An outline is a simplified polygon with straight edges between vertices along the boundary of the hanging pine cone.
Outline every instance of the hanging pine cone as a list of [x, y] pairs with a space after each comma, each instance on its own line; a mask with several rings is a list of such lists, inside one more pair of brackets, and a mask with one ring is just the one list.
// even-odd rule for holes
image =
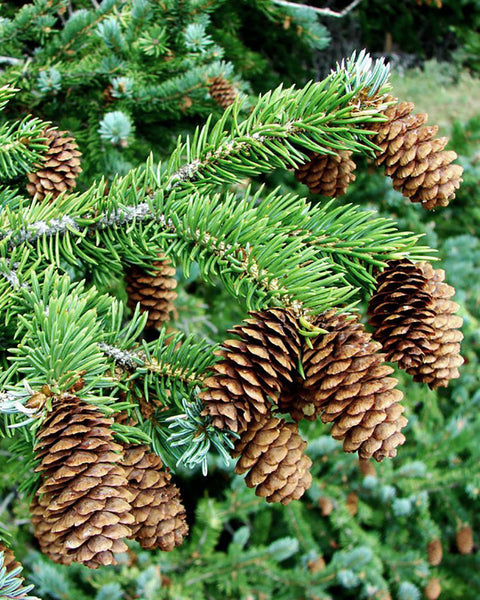
[[42, 473], [43, 481], [32, 506], [33, 524], [42, 550], [53, 559], [64, 564], [79, 562], [91, 568], [115, 563], [114, 554], [128, 550], [122, 539], [131, 535], [130, 525], [133, 521], [130, 502], [133, 496], [128, 489], [124, 468], [119, 463], [122, 457], [122, 447], [114, 442], [111, 427], [112, 421], [104, 417], [96, 407], [69, 393], [52, 398], [52, 409], [45, 419], [37, 436], [36, 452], [41, 464], [36, 469]]
[[[413, 202], [420, 202], [425, 209], [433, 209], [439, 206], [447, 206], [450, 200], [455, 197], [455, 191], [461, 183], [462, 167], [450, 164], [457, 158], [456, 152], [444, 150], [449, 138], [435, 138], [438, 126], [424, 126], [427, 114], [413, 114], [414, 103], [398, 102], [388, 107], [384, 114], [388, 120], [369, 125], [370, 129], [377, 132], [372, 138], [372, 142], [380, 148], [376, 153], [376, 165], [385, 165], [385, 174], [392, 178], [394, 187]], [[388, 100], [396, 100], [390, 96]]]
[[337, 197], [346, 193], [348, 187], [356, 178], [353, 172], [356, 166], [351, 158], [352, 152], [348, 151], [339, 151], [338, 154], [330, 155], [323, 155], [313, 152], [309, 153], [310, 160], [296, 169], [295, 174], [296, 179], [307, 186], [311, 194], [318, 194], [329, 197]]
[[469, 525], [465, 525], [459, 529], [456, 533], [456, 541], [458, 552], [463, 555], [472, 554], [474, 545], [473, 534], [473, 530]]
[[406, 258], [389, 262], [387, 267], [377, 278], [376, 290], [370, 300], [368, 310], [370, 317], [369, 322], [374, 328], [373, 338], [381, 343], [387, 360], [391, 362], [397, 362], [400, 369], [417, 368], [421, 367], [424, 357], [433, 351], [432, 340], [435, 334], [432, 322], [434, 315], [434, 309], [428, 280], [424, 275], [421, 267], [416, 265]]
[[458, 367], [463, 364], [463, 359], [460, 354], [460, 345], [463, 335], [459, 329], [462, 325], [463, 319], [455, 314], [460, 307], [450, 299], [455, 293], [454, 288], [444, 282], [445, 272], [441, 269], [434, 270], [430, 263], [417, 263], [428, 283], [427, 292], [432, 296], [432, 308], [434, 315], [430, 321], [434, 332], [429, 341], [431, 348], [430, 352], [425, 354], [421, 365], [407, 368], [407, 373], [413, 375], [414, 381], [426, 383], [432, 389], [448, 386], [450, 380], [459, 377]]
[[358, 462], [358, 466], [360, 471], [362, 475], [367, 476], [376, 477], [377, 475], [376, 469], [373, 463], [369, 460], [367, 460], [359, 458]]
[[440, 581], [438, 578], [431, 578], [428, 583], [424, 591], [426, 600], [436, 600], [440, 597], [442, 589]]
[[171, 481], [171, 474], [164, 469], [161, 459], [146, 446], [126, 446], [123, 463], [128, 481], [129, 489], [133, 496], [131, 513], [134, 519], [132, 527], [132, 538], [137, 540], [143, 548], [151, 550], [158, 548], [164, 551], [170, 551], [181, 544], [188, 531], [185, 509], [181, 501], [179, 490]]
[[217, 76], [209, 80], [209, 92], [211, 96], [221, 108], [225, 109], [231, 105], [235, 100], [237, 96], [237, 92], [230, 82], [221, 76]]
[[27, 188], [30, 195], [39, 200], [43, 200], [47, 193], [51, 193], [54, 200], [61, 192], [73, 190], [76, 186], [76, 179], [81, 171], [80, 162], [81, 153], [75, 140], [65, 131], [60, 131], [46, 128], [43, 134], [47, 139], [48, 149], [43, 161], [36, 172], [27, 174], [28, 181]]
[[395, 388], [397, 380], [389, 377], [394, 369], [383, 363], [384, 355], [378, 353], [381, 344], [373, 341], [357, 317], [351, 318], [328, 311], [318, 317], [314, 324], [329, 333], [319, 335], [311, 341], [314, 348], [303, 347], [303, 365], [306, 379], [300, 392], [294, 396], [294, 401], [288, 409], [295, 420], [302, 418], [314, 421], [319, 415], [324, 423], [334, 422], [331, 434], [336, 439], [343, 439], [345, 452], [358, 451], [360, 458], [366, 459], [373, 457], [379, 462], [386, 457], [396, 457], [396, 448], [406, 440], [401, 431], [408, 421], [402, 416], [403, 408], [400, 402], [403, 394]]
[[428, 562], [433, 566], [437, 566], [442, 563], [443, 554], [442, 545], [440, 539], [436, 538], [429, 542], [427, 546], [427, 550]]
[[12, 550], [1, 542], [0, 543], [0, 552], [3, 552], [3, 565], [8, 573], [16, 569], [21, 567], [21, 565], [16, 559], [14, 554]]
[[127, 303], [130, 309], [134, 310], [139, 302], [141, 312], [149, 312], [146, 327], [158, 328], [169, 319], [174, 307], [173, 303], [177, 296], [175, 289], [177, 285], [175, 277], [175, 269], [169, 259], [160, 254], [158, 260], [152, 262], [153, 275], [139, 267], [133, 265], [127, 270], [126, 277], [128, 299]]
[[228, 429], [234, 432], [244, 431], [249, 423], [267, 413], [269, 408], [268, 397], [276, 403], [283, 385], [292, 381], [299, 357], [300, 341], [297, 331], [298, 327], [295, 317], [286, 309], [272, 308], [250, 313], [252, 318], [246, 319], [232, 330], [239, 338], [225, 341], [222, 348], [218, 353], [223, 359], [211, 368], [212, 375], [203, 382], [207, 389], [200, 396], [205, 406], [204, 414], [211, 417], [212, 424], [220, 429]]
[[303, 454], [306, 444], [300, 436], [296, 425], [276, 418], [271, 415], [267, 415], [262, 420], [250, 423], [247, 429], [236, 443], [233, 457], [241, 456], [234, 471], [238, 474], [243, 474], [247, 472], [246, 479], [247, 486], [256, 488], [255, 492], [257, 496], [265, 497], [268, 502], [279, 502], [285, 505], [294, 500], [299, 499], [310, 486], [312, 479], [309, 469], [312, 463], [309, 457]]

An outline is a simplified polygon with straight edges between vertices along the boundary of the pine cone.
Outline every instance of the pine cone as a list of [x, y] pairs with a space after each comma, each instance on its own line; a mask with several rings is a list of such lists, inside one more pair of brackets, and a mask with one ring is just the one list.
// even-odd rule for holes
[[362, 475], [367, 476], [376, 477], [377, 475], [376, 469], [374, 465], [371, 461], [359, 458], [358, 465], [360, 471]]
[[369, 302], [369, 324], [375, 328], [373, 338], [381, 343], [387, 360], [391, 362], [397, 362], [400, 369], [417, 368], [421, 367], [424, 357], [432, 352], [432, 339], [435, 334], [432, 322], [434, 316], [433, 301], [428, 284], [428, 280], [424, 275], [421, 267], [415, 265], [408, 259], [389, 261], [387, 268], [378, 276], [376, 289]]
[[[420, 202], [425, 209], [433, 209], [439, 206], [447, 206], [450, 200], [455, 197], [455, 191], [460, 186], [463, 169], [458, 165], [451, 164], [457, 157], [456, 152], [444, 150], [449, 138], [435, 138], [438, 126], [424, 126], [427, 114], [413, 114], [414, 103], [405, 102], [397, 103], [388, 107], [384, 114], [388, 120], [368, 125], [370, 129], [377, 132], [371, 141], [381, 149], [376, 152], [376, 165], [385, 165], [385, 174], [392, 178], [394, 187], [413, 202]], [[389, 100], [396, 100], [390, 96]]]
[[460, 354], [460, 345], [463, 335], [459, 329], [462, 325], [463, 319], [455, 314], [460, 306], [449, 299], [455, 294], [454, 288], [444, 282], [445, 272], [441, 269], [434, 270], [429, 263], [417, 263], [428, 283], [427, 291], [432, 297], [432, 308], [434, 315], [430, 322], [434, 332], [429, 341], [431, 348], [430, 352], [424, 356], [421, 365], [408, 367], [406, 372], [412, 375], [414, 380], [425, 383], [432, 389], [448, 386], [450, 380], [459, 377], [458, 367], [463, 364], [463, 359]]
[[237, 96], [237, 92], [229, 81], [220, 76], [212, 78], [209, 82], [209, 92], [211, 96], [221, 108], [225, 109], [231, 105], [235, 100]]
[[211, 367], [212, 375], [203, 382], [208, 389], [200, 394], [205, 406], [204, 414], [210, 416], [215, 427], [236, 432], [243, 432], [249, 423], [267, 413], [269, 408], [268, 396], [275, 403], [284, 384], [293, 381], [293, 376], [300, 354], [300, 340], [297, 332], [298, 326], [295, 318], [287, 309], [273, 308], [251, 313], [252, 318], [246, 319], [232, 330], [240, 339], [226, 340], [218, 353], [223, 359]]
[[309, 152], [310, 160], [295, 171], [295, 176], [297, 180], [308, 186], [310, 192], [314, 194], [318, 194], [329, 197], [337, 197], [346, 193], [348, 187], [356, 178], [353, 172], [356, 166], [351, 158], [352, 152], [348, 151], [340, 151], [336, 155], [323, 155], [313, 152]]
[[472, 554], [474, 545], [473, 537], [473, 533], [472, 529], [469, 525], [465, 525], [457, 531], [456, 536], [456, 541], [458, 552], [463, 555]]
[[436, 538], [428, 542], [427, 548], [428, 563], [433, 566], [437, 566], [442, 563], [443, 554], [442, 545], [440, 539]]
[[266, 497], [267, 502], [280, 502], [285, 505], [294, 500], [299, 499], [310, 486], [312, 478], [309, 470], [312, 464], [310, 458], [303, 453], [306, 444], [299, 435], [297, 426], [268, 415], [261, 420], [251, 423], [237, 442], [233, 453], [234, 457], [240, 457], [235, 469], [236, 474], [243, 474], [247, 472], [246, 481], [248, 487], [256, 487], [256, 496]]
[[158, 548], [164, 551], [170, 551], [181, 544], [188, 531], [185, 509], [181, 501], [179, 490], [171, 481], [171, 474], [164, 469], [161, 459], [146, 446], [126, 446], [123, 462], [127, 477], [129, 489], [133, 496], [131, 512], [134, 518], [134, 523], [132, 527], [132, 538], [137, 540], [143, 548], [151, 550]]
[[400, 403], [403, 394], [395, 388], [397, 380], [389, 377], [394, 369], [383, 363], [384, 355], [378, 353], [381, 344], [373, 341], [356, 317], [351, 319], [328, 310], [317, 318], [315, 325], [329, 332], [312, 340], [313, 348], [303, 347], [303, 365], [306, 378], [289, 411], [296, 420], [303, 418], [314, 421], [319, 414], [324, 423], [333, 422], [332, 435], [335, 439], [343, 439], [345, 452], [358, 451], [360, 458], [367, 459], [373, 457], [379, 462], [385, 457], [396, 457], [396, 448], [406, 440], [401, 431], [408, 421], [402, 416], [403, 408]]
[[112, 421], [104, 417], [96, 407], [70, 394], [65, 394], [52, 398], [52, 410], [47, 416], [37, 437], [36, 452], [41, 464], [36, 469], [42, 473], [43, 481], [32, 506], [33, 524], [42, 550], [53, 559], [64, 564], [79, 562], [91, 568], [115, 563], [114, 554], [128, 550], [122, 539], [131, 535], [130, 525], [133, 521], [130, 503], [132, 495], [128, 490], [124, 468], [119, 463], [122, 457], [122, 447], [114, 442], [111, 427]]
[[130, 309], [134, 310], [139, 302], [141, 312], [149, 312], [146, 327], [159, 328], [164, 322], [169, 320], [170, 314], [174, 309], [173, 303], [177, 296], [175, 289], [177, 285], [175, 277], [175, 269], [169, 259], [160, 254], [158, 260], [152, 262], [152, 269], [156, 273], [150, 274], [140, 267], [132, 266], [128, 269], [126, 276], [128, 299], [127, 303]]
[[424, 591], [426, 600], [436, 600], [440, 597], [442, 589], [440, 581], [438, 578], [431, 578], [428, 583]]
[[3, 565], [6, 569], [7, 573], [8, 573], [16, 569], [21, 567], [21, 564], [17, 561], [13, 552], [10, 548], [6, 546], [0, 541], [0, 552], [3, 552]]
[[51, 193], [54, 200], [61, 192], [73, 190], [76, 186], [76, 179], [81, 171], [80, 162], [81, 153], [75, 140], [65, 131], [59, 131], [52, 129], [45, 129], [44, 135], [47, 139], [48, 148], [42, 164], [38, 165], [38, 171], [27, 174], [28, 181], [27, 188], [30, 195], [40, 200], [44, 199], [47, 193]]

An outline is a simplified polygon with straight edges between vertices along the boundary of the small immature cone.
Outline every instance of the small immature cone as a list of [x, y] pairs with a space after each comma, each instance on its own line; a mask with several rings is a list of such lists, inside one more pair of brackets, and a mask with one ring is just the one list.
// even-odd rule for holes
[[439, 387], [447, 387], [450, 380], [459, 377], [458, 369], [463, 363], [463, 359], [460, 354], [460, 343], [463, 338], [463, 334], [460, 330], [463, 321], [461, 317], [455, 314], [460, 307], [450, 299], [455, 294], [455, 289], [444, 282], [445, 272], [441, 269], [434, 270], [430, 263], [417, 263], [427, 281], [427, 292], [431, 295], [433, 316], [428, 322], [433, 327], [433, 335], [429, 338], [430, 350], [423, 358], [422, 364], [418, 366], [413, 365], [405, 370], [413, 376], [414, 381], [426, 383], [432, 389]]
[[442, 545], [440, 539], [436, 538], [428, 542], [427, 548], [428, 563], [433, 566], [437, 566], [442, 563], [443, 553]]
[[223, 359], [211, 367], [211, 375], [204, 382], [207, 389], [199, 395], [205, 406], [204, 414], [210, 416], [213, 425], [220, 429], [228, 429], [234, 432], [241, 432], [246, 430], [249, 424], [267, 414], [271, 401], [276, 402], [283, 387], [292, 382], [300, 354], [300, 341], [297, 321], [291, 312], [285, 309], [273, 308], [250, 313], [251, 318], [246, 319], [231, 331], [240, 338], [224, 341], [222, 349], [217, 353]]
[[[451, 164], [457, 157], [456, 152], [444, 150], [449, 138], [435, 138], [438, 126], [425, 126], [427, 114], [413, 114], [414, 103], [398, 102], [386, 108], [385, 115], [388, 120], [369, 125], [370, 129], [378, 132], [370, 140], [380, 148], [376, 153], [376, 165], [384, 165], [386, 175], [392, 177], [394, 188], [414, 202], [421, 203], [424, 208], [433, 209], [439, 206], [447, 206], [450, 200], [455, 197], [455, 191], [460, 186], [463, 169], [459, 165]], [[389, 100], [396, 100], [390, 96]]]
[[130, 536], [133, 518], [130, 513], [132, 496], [128, 489], [125, 471], [120, 464], [123, 448], [114, 441], [111, 428], [112, 420], [107, 418], [94, 406], [71, 394], [63, 394], [52, 398], [52, 410], [46, 417], [37, 436], [36, 454], [41, 463], [36, 470], [42, 473], [43, 482], [36, 495], [31, 507], [34, 530], [42, 551], [56, 562], [64, 564], [79, 562], [91, 568], [115, 564], [114, 554], [128, 550], [122, 539]]
[[440, 581], [438, 578], [431, 578], [428, 583], [424, 590], [425, 596], [428, 600], [436, 600], [440, 597], [442, 589]]
[[129, 308], [133, 311], [139, 302], [141, 312], [149, 312], [146, 327], [160, 328], [164, 322], [168, 321], [174, 309], [174, 301], [178, 295], [175, 290], [177, 283], [175, 276], [175, 269], [169, 259], [160, 254], [158, 260], [152, 262], [153, 275], [139, 267], [132, 265], [126, 272], [126, 277], [128, 299], [127, 303]]
[[376, 476], [376, 470], [374, 464], [369, 460], [367, 460], [359, 458], [358, 464], [360, 472], [365, 476]]
[[368, 310], [369, 316], [369, 323], [374, 329], [373, 338], [382, 344], [382, 348], [386, 355], [386, 359], [391, 362], [397, 362], [400, 369], [417, 368], [421, 367], [425, 356], [431, 353], [436, 345], [432, 346], [432, 340], [435, 334], [432, 322], [434, 315], [433, 299], [428, 284], [428, 280], [424, 275], [421, 267], [407, 259], [389, 261], [387, 268], [377, 277], [376, 288], [369, 302]]
[[332, 513], [334, 506], [333, 502], [331, 498], [326, 496], [323, 496], [318, 499], [318, 505], [320, 509], [322, 516], [328, 516]]
[[336, 155], [324, 155], [313, 152], [309, 152], [310, 160], [296, 169], [295, 174], [296, 179], [307, 186], [312, 194], [319, 194], [328, 197], [337, 197], [345, 194], [348, 187], [356, 178], [353, 172], [356, 166], [351, 158], [352, 152], [348, 151], [340, 151]]
[[17, 561], [13, 552], [9, 547], [0, 542], [0, 552], [3, 552], [3, 565], [6, 569], [7, 573], [12, 571], [22, 566], [18, 561]]
[[299, 499], [310, 486], [312, 479], [310, 472], [311, 462], [310, 458], [303, 453], [306, 445], [300, 436], [296, 425], [284, 421], [268, 415], [260, 421], [252, 422], [237, 442], [232, 455], [239, 458], [234, 472], [241, 474], [248, 472], [246, 479], [247, 486], [256, 488], [255, 492], [257, 496], [265, 497], [268, 502], [279, 502], [285, 505], [294, 500]]
[[457, 548], [459, 553], [464, 555], [471, 554], [473, 551], [474, 544], [473, 537], [473, 533], [472, 529], [469, 525], [465, 525], [457, 531], [456, 536], [456, 542]]
[[76, 179], [81, 171], [80, 162], [81, 153], [75, 140], [65, 131], [59, 131], [47, 128], [44, 132], [49, 147], [43, 161], [35, 172], [27, 174], [28, 180], [27, 189], [30, 195], [39, 200], [43, 200], [47, 193], [51, 193], [54, 200], [61, 192], [73, 190], [76, 186]]
[[212, 78], [209, 82], [209, 92], [212, 97], [219, 106], [224, 109], [233, 104], [238, 94], [232, 84], [227, 80], [220, 76]]
[[303, 347], [303, 365], [305, 376], [303, 387], [290, 405], [290, 413], [296, 421], [302, 418], [314, 420], [319, 416], [324, 423], [333, 422], [332, 435], [335, 439], [343, 439], [345, 452], [358, 452], [361, 459], [375, 458], [378, 462], [387, 457], [396, 457], [396, 448], [405, 442], [405, 438], [401, 431], [408, 421], [402, 414], [404, 409], [400, 403], [403, 395], [396, 387], [398, 381], [391, 376], [393, 369], [384, 363], [384, 355], [379, 353], [380, 344], [373, 341], [356, 316], [350, 319], [333, 311], [328, 311], [318, 317], [314, 325], [328, 332], [311, 340], [313, 348]]
[[357, 514], [358, 510], [358, 495], [354, 492], [350, 492], [347, 497], [346, 506], [347, 504], [347, 509], [351, 516], [355, 516]]
[[125, 448], [123, 463], [127, 476], [129, 491], [133, 494], [131, 513], [134, 519], [131, 538], [138, 541], [143, 548], [150, 550], [159, 548], [164, 551], [170, 551], [181, 544], [188, 531], [185, 508], [182, 504], [178, 488], [171, 482], [171, 475], [163, 466], [161, 459], [146, 446], [136, 446], [130, 445]]

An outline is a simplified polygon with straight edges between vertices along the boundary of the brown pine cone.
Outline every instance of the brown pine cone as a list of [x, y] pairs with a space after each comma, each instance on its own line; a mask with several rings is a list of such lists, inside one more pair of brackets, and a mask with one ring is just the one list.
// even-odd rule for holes
[[16, 569], [21, 567], [21, 565], [16, 559], [14, 554], [12, 550], [1, 542], [0, 543], [0, 552], [3, 552], [3, 565], [6, 569], [7, 573], [8, 573]]
[[285, 309], [273, 308], [250, 313], [252, 318], [246, 319], [232, 330], [239, 338], [225, 341], [222, 348], [218, 353], [223, 359], [211, 367], [212, 375], [203, 382], [207, 389], [199, 395], [205, 406], [204, 414], [210, 416], [214, 426], [220, 429], [228, 429], [234, 432], [244, 432], [250, 422], [268, 413], [270, 403], [267, 398], [276, 403], [283, 385], [292, 382], [300, 354], [300, 341], [297, 321], [291, 312]]
[[357, 166], [351, 158], [353, 152], [347, 151], [340, 151], [336, 155], [323, 155], [313, 152], [309, 152], [310, 160], [295, 170], [295, 176], [297, 180], [306, 185], [309, 189], [310, 193], [323, 195], [329, 197], [337, 197], [346, 193], [348, 187], [356, 178], [353, 172]]
[[209, 92], [211, 96], [221, 108], [225, 109], [233, 103], [237, 96], [237, 92], [230, 82], [221, 76], [217, 76], [209, 80]]
[[[451, 164], [457, 157], [456, 152], [444, 150], [449, 138], [435, 138], [438, 126], [424, 126], [428, 115], [412, 113], [414, 106], [412, 102], [398, 102], [388, 107], [384, 114], [388, 120], [369, 125], [370, 129], [377, 132], [372, 138], [372, 142], [380, 148], [376, 153], [376, 165], [385, 165], [385, 175], [392, 177], [394, 188], [414, 202], [420, 202], [425, 209], [433, 209], [439, 206], [447, 206], [450, 200], [455, 197], [455, 191], [460, 186], [463, 169], [458, 165]], [[389, 100], [396, 100], [390, 96]]]
[[177, 296], [175, 289], [177, 285], [175, 277], [175, 269], [172, 265], [170, 259], [160, 254], [158, 260], [152, 262], [152, 270], [155, 274], [150, 274], [142, 268], [132, 265], [126, 273], [126, 288], [128, 296], [127, 306], [133, 311], [140, 302], [140, 312], [149, 312], [146, 327], [158, 328], [169, 319], [174, 307], [173, 303]]
[[442, 545], [440, 539], [436, 538], [429, 542], [427, 546], [427, 550], [428, 562], [433, 566], [437, 566], [442, 563], [443, 554]]
[[413, 365], [405, 370], [413, 376], [414, 381], [426, 383], [432, 389], [448, 386], [450, 380], [459, 377], [458, 367], [463, 364], [463, 359], [460, 354], [460, 343], [463, 338], [463, 333], [459, 330], [463, 321], [461, 317], [455, 314], [459, 307], [451, 298], [455, 292], [454, 288], [444, 282], [445, 272], [441, 269], [434, 270], [430, 263], [417, 263], [428, 283], [427, 291], [433, 299], [432, 308], [434, 315], [429, 322], [433, 329], [433, 334], [429, 340], [431, 349], [423, 358], [422, 364], [418, 366]]
[[36, 172], [27, 174], [29, 182], [26, 187], [30, 195], [39, 200], [43, 200], [47, 193], [52, 193], [51, 200], [59, 196], [61, 192], [73, 190], [76, 186], [76, 179], [81, 171], [80, 162], [81, 154], [73, 137], [67, 132], [47, 128], [44, 132], [49, 147], [43, 160]]
[[32, 507], [33, 523], [42, 551], [55, 560], [64, 564], [79, 562], [91, 568], [115, 563], [114, 554], [128, 550], [122, 539], [131, 536], [130, 525], [133, 521], [130, 502], [133, 496], [129, 491], [124, 468], [119, 464], [122, 458], [122, 447], [114, 441], [111, 426], [113, 421], [107, 418], [94, 406], [69, 393], [52, 398], [52, 410], [46, 417], [37, 436], [36, 452], [41, 464], [36, 469], [42, 473], [43, 481]]
[[279, 502], [285, 505], [294, 500], [299, 499], [310, 486], [312, 479], [310, 472], [311, 462], [310, 458], [303, 453], [306, 444], [300, 436], [296, 425], [276, 418], [271, 415], [267, 415], [260, 421], [253, 421], [237, 442], [232, 455], [240, 458], [235, 469], [236, 474], [243, 474], [247, 472], [246, 481], [248, 487], [256, 488], [255, 492], [257, 496], [266, 497], [267, 502]]
[[367, 460], [359, 458], [358, 465], [360, 472], [365, 476], [369, 476], [376, 477], [377, 474], [376, 469], [373, 463], [369, 460]]
[[421, 267], [416, 265], [407, 259], [389, 261], [387, 268], [378, 276], [376, 289], [369, 302], [369, 323], [374, 329], [373, 338], [381, 343], [387, 360], [391, 362], [397, 362], [400, 369], [417, 368], [421, 367], [424, 357], [432, 352], [432, 339], [435, 333], [432, 323], [432, 319], [434, 315], [433, 300], [427, 278], [424, 275]]
[[334, 422], [331, 434], [336, 439], [343, 439], [345, 452], [358, 452], [361, 459], [375, 458], [378, 462], [387, 457], [396, 457], [396, 448], [405, 442], [405, 436], [400, 432], [407, 423], [406, 418], [402, 416], [403, 408], [400, 402], [403, 396], [395, 387], [398, 381], [390, 376], [394, 369], [384, 363], [384, 355], [379, 353], [380, 343], [373, 342], [356, 315], [353, 319], [330, 310], [318, 317], [314, 324], [329, 333], [319, 335], [312, 340], [312, 350], [305, 345], [303, 351], [303, 365], [306, 378], [301, 391], [296, 397], [290, 412], [296, 420], [303, 418], [314, 420], [319, 415], [324, 423]]
[[186, 512], [181, 500], [179, 490], [171, 481], [171, 474], [164, 469], [161, 459], [146, 446], [134, 446], [130, 445], [125, 448], [123, 463], [128, 480], [129, 489], [133, 496], [131, 513], [134, 519], [132, 527], [132, 538], [137, 540], [143, 548], [151, 550], [158, 548], [164, 551], [170, 551], [181, 544], [188, 531], [188, 526], [186, 522]]
[[424, 590], [425, 596], [427, 600], [436, 600], [440, 597], [442, 589], [440, 581], [438, 578], [431, 578], [428, 583]]
[[473, 551], [474, 544], [472, 528], [468, 524], [459, 529], [456, 533], [456, 541], [458, 552], [463, 555], [471, 554]]

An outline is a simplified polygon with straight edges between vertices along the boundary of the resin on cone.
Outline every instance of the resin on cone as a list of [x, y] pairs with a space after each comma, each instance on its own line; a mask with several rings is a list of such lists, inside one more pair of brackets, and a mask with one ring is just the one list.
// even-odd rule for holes
[[181, 544], [188, 532], [185, 509], [181, 500], [179, 490], [171, 481], [171, 475], [163, 466], [161, 459], [146, 446], [136, 446], [130, 445], [126, 447], [122, 464], [125, 468], [129, 490], [133, 495], [131, 513], [134, 519], [132, 526], [132, 538], [138, 541], [142, 547], [149, 550], [158, 549], [165, 551], [170, 551]]
[[76, 186], [76, 179], [81, 171], [80, 162], [81, 153], [75, 140], [65, 131], [59, 131], [52, 129], [45, 129], [44, 135], [47, 139], [48, 149], [42, 163], [35, 172], [27, 174], [28, 180], [27, 189], [30, 195], [39, 200], [43, 200], [47, 194], [51, 193], [53, 200], [64, 191], [72, 191]]
[[456, 152], [443, 150], [449, 139], [445, 137], [437, 138], [438, 126], [425, 126], [427, 114], [413, 114], [414, 103], [397, 101], [390, 96], [387, 100], [396, 101], [385, 110], [386, 121], [370, 124], [369, 129], [377, 132], [370, 140], [380, 148], [376, 153], [376, 164], [385, 166], [385, 175], [392, 177], [394, 188], [414, 202], [421, 203], [424, 208], [433, 209], [440, 206], [445, 207], [455, 196], [455, 192], [460, 186], [463, 169], [460, 165], [451, 164], [457, 157]]
[[225, 341], [218, 355], [223, 358], [211, 368], [212, 375], [204, 381], [206, 389], [200, 396], [205, 406], [204, 414], [209, 416], [213, 425], [221, 429], [227, 429], [237, 433], [246, 430], [248, 424], [266, 415], [272, 402], [277, 402], [280, 393], [285, 384], [292, 383], [300, 354], [300, 341], [297, 321], [291, 312], [285, 309], [273, 308], [250, 313], [251, 318], [246, 319], [232, 330], [239, 338]]
[[235, 472], [239, 474], [247, 473], [246, 482], [248, 487], [254, 488], [257, 496], [265, 497], [268, 502], [279, 502], [285, 505], [294, 500], [299, 499], [310, 486], [312, 480], [310, 469], [312, 463], [309, 457], [304, 454], [306, 444], [300, 436], [296, 425], [268, 415], [260, 421], [253, 422], [238, 440], [232, 453], [234, 457], [240, 457], [237, 463]]
[[174, 310], [174, 301], [177, 296], [175, 289], [177, 285], [175, 275], [176, 271], [169, 259], [160, 254], [158, 260], [152, 262], [152, 274], [137, 266], [132, 265], [126, 273], [126, 286], [128, 297], [127, 306], [133, 311], [139, 302], [141, 312], [148, 312], [146, 327], [157, 328], [170, 319], [170, 315]]
[[296, 421], [302, 418], [314, 420], [319, 416], [324, 423], [333, 423], [332, 436], [342, 441], [345, 452], [358, 452], [360, 458], [365, 459], [373, 457], [379, 462], [386, 457], [396, 456], [398, 446], [404, 443], [405, 438], [401, 431], [408, 421], [402, 414], [404, 409], [400, 403], [403, 395], [396, 387], [398, 381], [391, 376], [393, 369], [384, 363], [384, 355], [379, 353], [380, 344], [372, 340], [362, 324], [358, 322], [358, 316], [351, 318], [331, 310], [319, 316], [313, 324], [328, 332], [311, 339], [313, 348], [303, 347], [303, 365], [305, 376], [302, 389], [292, 396], [288, 410]]
[[209, 92], [211, 96], [221, 108], [225, 109], [233, 103], [238, 95], [236, 90], [230, 82], [221, 76], [217, 76], [209, 80]]
[[124, 469], [120, 463], [123, 450], [114, 440], [111, 428], [112, 420], [107, 418], [94, 406], [69, 393], [52, 398], [52, 410], [46, 417], [37, 436], [36, 454], [41, 463], [36, 469], [42, 473], [43, 482], [36, 495], [31, 510], [35, 533], [42, 551], [55, 561], [65, 564], [80, 562], [91, 568], [115, 563], [114, 554], [128, 550], [123, 539], [130, 536], [133, 520], [130, 503], [132, 499]]
[[307, 186], [311, 194], [319, 194], [328, 197], [337, 197], [345, 194], [349, 185], [355, 180], [354, 170], [357, 167], [351, 158], [352, 152], [348, 151], [339, 151], [338, 154], [330, 155], [326, 154], [322, 155], [314, 152], [309, 153], [310, 160], [296, 169], [295, 174], [296, 179]]

